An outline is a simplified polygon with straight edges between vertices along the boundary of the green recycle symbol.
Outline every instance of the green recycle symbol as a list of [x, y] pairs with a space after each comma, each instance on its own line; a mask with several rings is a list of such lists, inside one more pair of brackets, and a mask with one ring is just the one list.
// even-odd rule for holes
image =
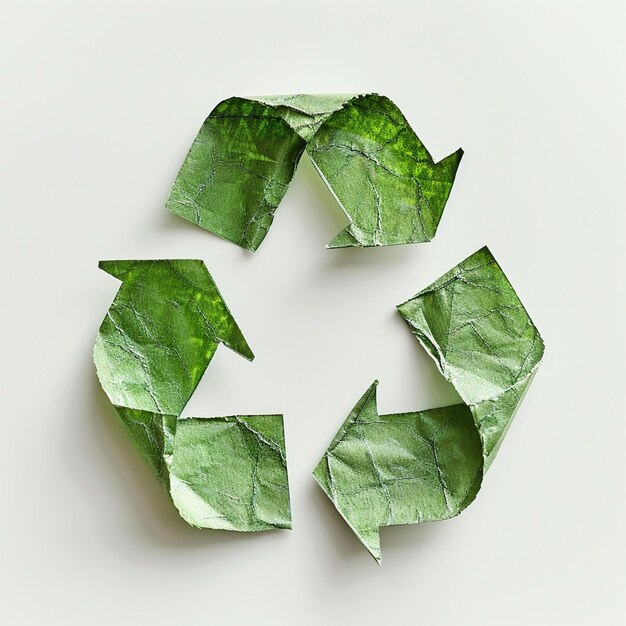
[[[485, 246], [397, 308], [416, 338], [458, 393], [463, 403], [429, 410], [387, 415], [378, 414], [375, 381], [360, 399], [335, 436], [312, 474], [349, 526], [377, 561], [381, 559], [379, 529], [384, 526], [442, 520], [460, 514], [474, 499], [544, 354], [543, 341], [502, 269]], [[246, 531], [292, 528], [283, 415], [185, 417], [181, 415], [220, 343], [249, 360], [255, 357], [202, 260], [120, 260], [100, 262], [99, 267], [122, 282], [100, 327], [93, 350], [97, 376], [131, 440], [186, 521], [195, 527]], [[228, 99], [218, 105], [203, 124], [175, 181], [167, 203], [168, 209], [249, 250], [256, 250], [264, 238], [304, 149], [351, 222], [327, 247], [378, 246], [429, 241], [435, 234], [462, 155], [461, 149], [436, 164], [396, 106], [388, 98], [371, 94], [354, 96], [282, 96]]]

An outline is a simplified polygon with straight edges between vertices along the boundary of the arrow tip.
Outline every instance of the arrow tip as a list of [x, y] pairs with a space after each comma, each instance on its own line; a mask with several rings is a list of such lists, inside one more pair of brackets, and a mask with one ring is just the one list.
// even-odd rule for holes
[[336, 235], [325, 247], [329, 249], [352, 247], [357, 247], [365, 245], [367, 244], [359, 241], [353, 232], [352, 223]]
[[346, 464], [345, 460], [336, 456], [337, 449], [351, 429], [360, 422], [371, 424], [379, 419], [378, 413], [376, 392], [379, 380], [374, 381], [356, 404], [334, 438], [327, 451], [318, 464], [313, 473], [315, 479], [355, 534], [367, 549], [375, 560], [380, 564], [382, 557], [380, 544], [379, 527], [369, 514], [362, 516], [352, 504], [350, 495], [342, 492], [341, 483], [337, 482], [337, 472], [340, 467], [342, 472], [352, 472], [353, 468]]
[[359, 539], [367, 549], [376, 562], [380, 565], [382, 561], [382, 554], [380, 544], [380, 539], [379, 528], [365, 531], [359, 531], [355, 529], [355, 533]]
[[131, 260], [101, 260], [98, 264], [99, 269], [100, 269], [123, 282], [125, 275], [134, 267], [143, 261]]

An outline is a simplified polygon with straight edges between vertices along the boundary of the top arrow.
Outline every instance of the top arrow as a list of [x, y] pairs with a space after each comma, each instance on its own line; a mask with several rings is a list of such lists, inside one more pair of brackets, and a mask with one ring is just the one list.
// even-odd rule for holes
[[332, 248], [351, 246], [380, 246], [430, 241], [434, 237], [463, 153], [461, 149], [436, 164], [393, 101], [383, 96], [369, 95], [306, 95], [230, 98], [218, 104], [205, 121], [192, 145], [175, 181], [166, 204], [171, 211], [244, 248], [254, 251], [259, 247], [271, 226], [275, 211], [286, 191], [305, 148], [324, 181], [352, 223], [327, 245]]

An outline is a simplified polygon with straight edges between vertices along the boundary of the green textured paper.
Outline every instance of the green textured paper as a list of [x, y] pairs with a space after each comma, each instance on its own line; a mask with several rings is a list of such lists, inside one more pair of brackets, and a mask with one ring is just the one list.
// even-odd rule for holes
[[454, 181], [462, 149], [436, 164], [394, 103], [383, 95], [363, 95], [301, 95], [252, 98], [230, 98], [217, 105], [199, 131], [175, 181], [167, 202], [171, 211], [248, 250], [256, 250], [268, 232], [276, 210], [290, 183], [304, 149], [351, 222], [326, 246], [332, 248], [354, 246], [363, 247], [426, 242], [434, 237]]
[[99, 267], [123, 282], [99, 330], [94, 349], [94, 361], [100, 382], [137, 449], [170, 495], [181, 516], [196, 527], [249, 531], [291, 527], [291, 522], [282, 415], [269, 415], [204, 418], [180, 417], [220, 342], [251, 361], [254, 356], [204, 264], [200, 260], [101, 261]]
[[544, 343], [511, 285], [488, 249], [484, 247], [398, 308], [416, 337], [435, 361], [443, 375], [451, 382], [465, 403], [426, 411], [380, 416], [376, 408], [376, 381], [356, 405], [314, 471], [314, 477], [353, 530], [377, 561], [381, 560], [379, 527], [442, 520], [457, 515], [472, 502], [543, 356]]

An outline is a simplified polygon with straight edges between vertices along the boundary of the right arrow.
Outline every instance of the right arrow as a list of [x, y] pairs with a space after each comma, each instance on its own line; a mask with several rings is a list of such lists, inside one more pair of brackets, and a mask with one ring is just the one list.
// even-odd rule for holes
[[380, 416], [376, 407], [376, 381], [358, 402], [314, 471], [314, 477], [353, 530], [377, 561], [381, 560], [379, 527], [446, 519], [457, 515], [475, 499], [485, 472], [490, 465], [543, 356], [544, 344], [513, 288], [486, 246], [471, 256], [398, 308], [420, 342], [435, 361], [443, 374], [453, 385], [465, 403], [426, 411]]

